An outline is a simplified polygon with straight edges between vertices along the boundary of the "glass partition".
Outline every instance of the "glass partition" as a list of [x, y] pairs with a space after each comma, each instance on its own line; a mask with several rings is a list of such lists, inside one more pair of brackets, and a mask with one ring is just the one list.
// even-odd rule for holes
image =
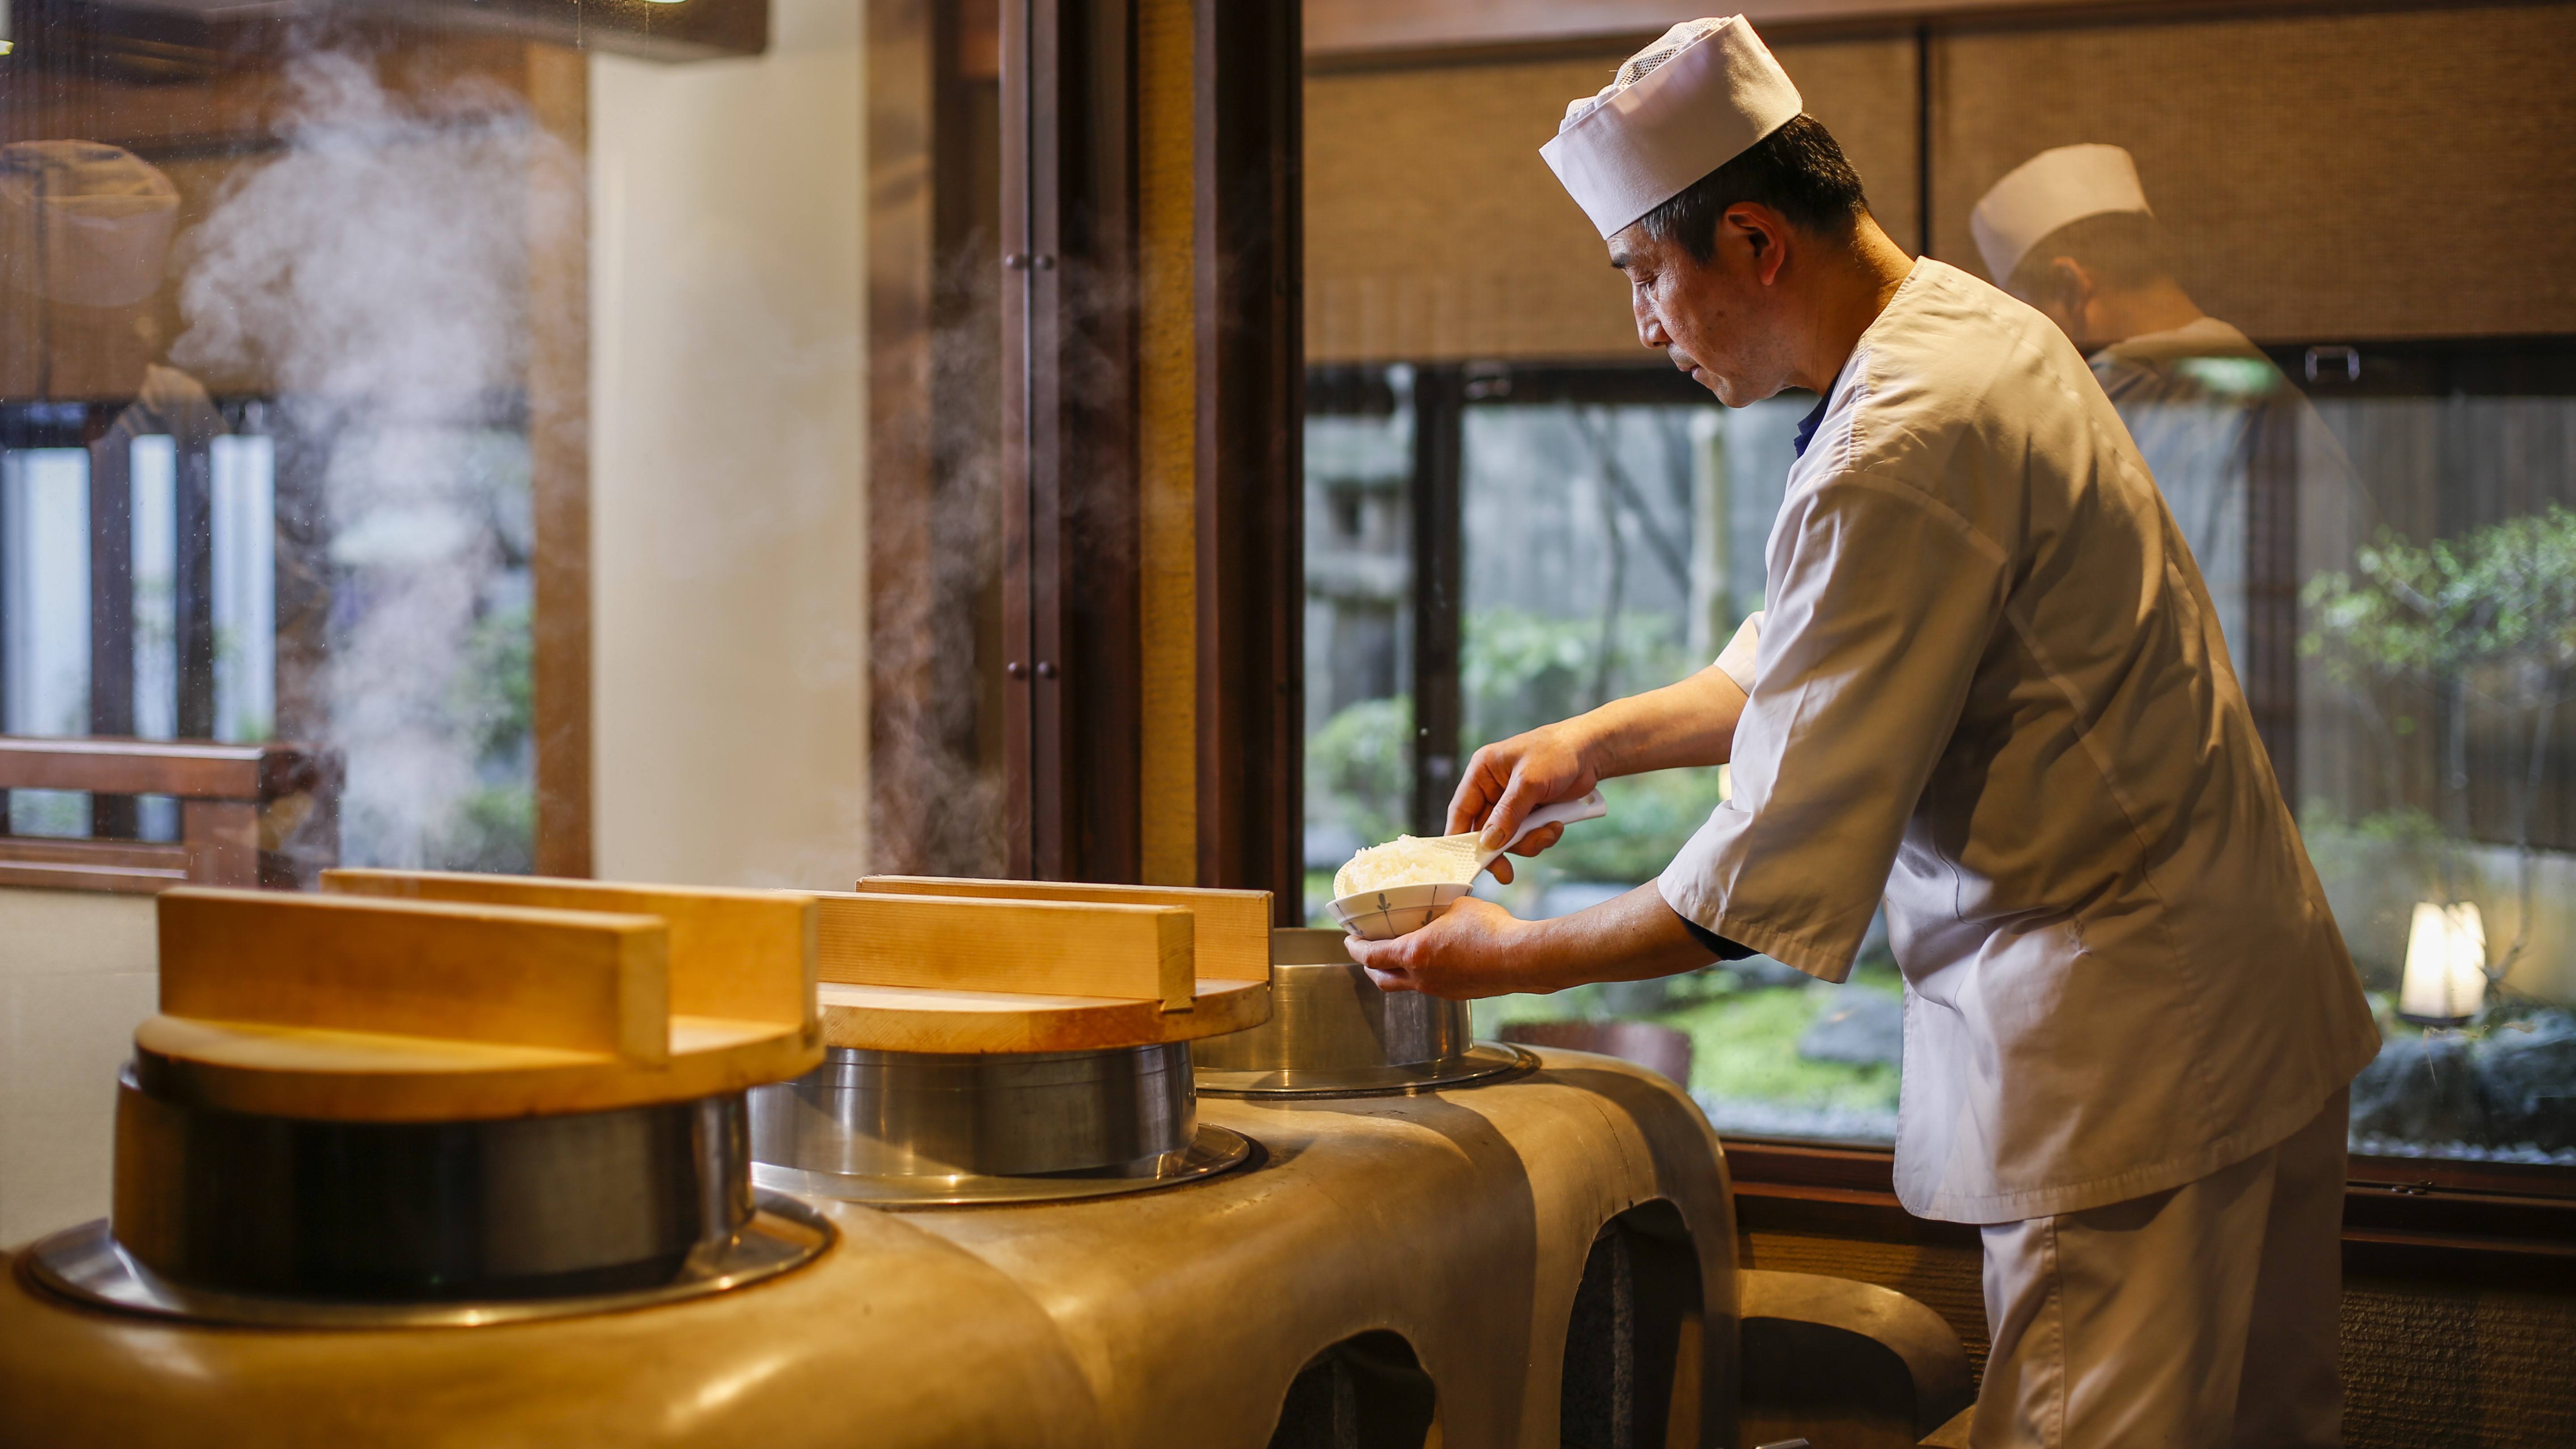
[[[2517, 119], [2564, 112], [2563, 87], [2515, 55], [2576, 39], [2567, 9], [2324, 7], [2267, 16], [2168, 15], [1763, 30], [1806, 100], [1860, 169], [1875, 214], [1902, 246], [1983, 276], [2051, 318], [2085, 357], [2148, 464], [2219, 612], [2233, 669], [2378, 1015], [2386, 1050], [2356, 1085], [2352, 1142], [2366, 1154], [2576, 1164], [2576, 371], [2576, 310], [2552, 280], [2574, 213], [2548, 178], [2567, 164], [2561, 141], [2532, 142]], [[1372, 768], [1425, 786], [1425, 764], [1701, 667], [1763, 594], [1763, 550], [1805, 403], [1787, 398], [1728, 413], [1636, 345], [1623, 285], [1535, 149], [1643, 36], [1558, 37], [1504, 57], [1309, 56], [1308, 356], [1317, 378], [1365, 371], [1462, 381], [1454, 418], [1419, 408], [1414, 429], [1455, 429], [1456, 505], [1411, 510], [1410, 555], [1459, 559], [1454, 678], [1414, 639], [1414, 673], [1370, 694], [1413, 754]], [[1729, 1133], [1892, 1141], [1904, 991], [1877, 928], [1851, 983], [1830, 987], [1759, 959], [1680, 978], [1485, 1003], [1479, 1027], [1540, 1016], [1645, 1017], [1687, 1030], [1697, 1047], [1692, 1088]], [[1611, 785], [1611, 812], [1490, 894], [1524, 917], [1561, 915], [1653, 877], [1725, 788], [1722, 780], [1677, 771]], [[2143, 198], [2058, 220], [2011, 256], [1989, 256], [1968, 220], [1982, 197], [2032, 158], [2071, 147], [2120, 148]], [[1310, 788], [1310, 869], [1393, 824]], [[1357, 718], [1339, 704], [1310, 721], [1310, 779], [1342, 778]], [[2447, 258], [2402, 245], [2417, 196], [2452, 197]], [[1457, 691], [1460, 738], [1429, 740], [1399, 710], [1438, 690]], [[1346, 692], [1344, 661], [1310, 647], [1309, 701]], [[1416, 467], [1375, 487], [1421, 497], [1441, 449], [1416, 447]], [[2348, 96], [2411, 97], [2397, 114], [2354, 115]]]
[[[579, 241], [583, 156], [539, 114], [529, 43], [452, 25], [429, 7], [404, 22], [317, 14], [251, 25], [200, 8], [106, 5], [47, 9], [0, 62], [0, 630], [6, 641], [5, 728], [19, 735], [330, 743], [348, 765], [340, 853], [350, 863], [526, 870], [532, 862], [529, 355], [567, 299], [543, 291], [544, 250]], [[178, 826], [169, 800], [10, 791], [6, 829], [17, 834], [167, 841]]]

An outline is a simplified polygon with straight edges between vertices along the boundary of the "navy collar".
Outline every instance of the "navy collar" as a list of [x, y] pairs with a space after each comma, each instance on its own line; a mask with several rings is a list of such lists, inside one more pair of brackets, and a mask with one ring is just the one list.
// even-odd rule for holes
[[1820, 398], [1817, 404], [1801, 421], [1797, 428], [1794, 440], [1795, 453], [1801, 458], [1824, 420], [1830, 399], [1829, 395]]

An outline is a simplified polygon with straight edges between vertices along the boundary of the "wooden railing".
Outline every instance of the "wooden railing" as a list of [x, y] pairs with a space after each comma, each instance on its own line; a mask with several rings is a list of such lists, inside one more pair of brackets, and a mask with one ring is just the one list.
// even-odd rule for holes
[[41, 738], [0, 736], [0, 803], [15, 789], [89, 792], [114, 797], [165, 795], [178, 801], [179, 829], [175, 842], [11, 835], [0, 811], [0, 885], [149, 894], [179, 884], [293, 888], [310, 884], [321, 869], [337, 863], [342, 764], [336, 752], [291, 744], [234, 744], [113, 738]]

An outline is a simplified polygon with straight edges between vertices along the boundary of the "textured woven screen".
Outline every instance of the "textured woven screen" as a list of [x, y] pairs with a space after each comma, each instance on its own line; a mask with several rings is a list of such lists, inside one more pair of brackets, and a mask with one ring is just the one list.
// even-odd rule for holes
[[2204, 308], [2263, 340], [2576, 332], [2576, 120], [2567, 60], [2576, 53], [2576, 8], [2515, 7], [1992, 32], [1938, 39], [1934, 75], [1934, 254], [1982, 273], [1967, 225], [1970, 208], [1999, 176], [2042, 148], [2106, 141], [2133, 151], [2149, 198], [2179, 249], [2181, 279]]
[[[1933, 254], [1983, 274], [1966, 223], [1973, 203], [2004, 172], [2043, 148], [2091, 140], [2128, 146], [2179, 250], [2183, 281], [2207, 309], [2267, 341], [2576, 332], [2576, 93], [2564, 64], [2576, 51], [2576, 6], [2514, 6], [1961, 31], [1933, 38]], [[1599, 88], [1620, 57], [1319, 74], [1307, 82], [1308, 349], [1311, 359], [1640, 359], [1622, 285], [1598, 242], [1536, 154], [1570, 99]], [[1912, 36], [1776, 45], [1808, 103], [1850, 152], [1886, 229], [1909, 249], [1917, 242], [1916, 50]]]
[[[1597, 238], [1537, 155], [1571, 99], [1600, 89], [1619, 57], [1319, 75], [1306, 83], [1307, 339], [1311, 362], [1501, 358], [1651, 360], [1638, 348], [1624, 285]], [[1780, 46], [1777, 53], [1800, 87], [1807, 105], [1843, 142], [1892, 232], [1914, 235], [1914, 58], [1909, 40]]]

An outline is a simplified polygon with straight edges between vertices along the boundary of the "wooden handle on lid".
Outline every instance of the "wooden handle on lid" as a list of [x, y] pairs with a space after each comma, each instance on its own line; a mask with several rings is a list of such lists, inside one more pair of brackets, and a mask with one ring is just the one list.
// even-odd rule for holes
[[1196, 974], [1204, 978], [1268, 982], [1270, 974], [1271, 893], [1263, 891], [961, 878], [876, 876], [860, 879], [854, 888], [860, 893], [1035, 900], [1074, 904], [1163, 906], [1189, 909], [1195, 921], [1193, 948]]
[[364, 869], [332, 869], [322, 873], [323, 890], [354, 896], [488, 904], [556, 910], [639, 914], [661, 918], [670, 929], [669, 993], [671, 1014], [787, 1024], [809, 1034], [817, 1030], [814, 1008], [814, 965], [819, 915], [812, 896], [776, 891], [636, 885], [575, 879]]
[[[1259, 1025], [1269, 1014], [1267, 896], [1257, 892], [1199, 892], [1052, 883], [875, 877], [851, 895], [824, 895], [820, 1000], [826, 1042], [835, 1047], [935, 1053], [993, 1053], [1089, 1050], [1185, 1041]], [[1257, 980], [1223, 973], [1247, 972], [1259, 961]], [[1246, 953], [1247, 932], [1259, 943]]]
[[867, 893], [819, 896], [822, 912], [819, 976], [824, 983], [1113, 998], [1159, 1002], [1164, 1010], [1188, 1011], [1194, 996], [1194, 925], [1190, 911], [1170, 907]]

